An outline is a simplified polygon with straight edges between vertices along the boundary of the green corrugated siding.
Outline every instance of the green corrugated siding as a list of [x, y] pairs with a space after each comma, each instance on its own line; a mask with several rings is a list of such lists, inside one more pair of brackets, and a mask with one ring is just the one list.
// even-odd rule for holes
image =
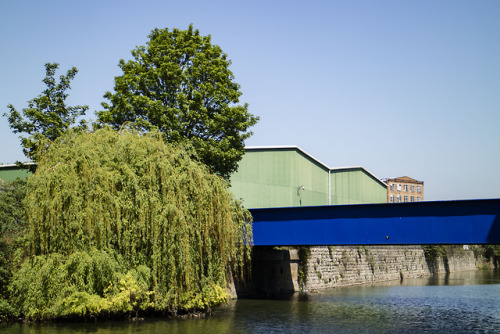
[[[291, 148], [281, 149], [248, 149], [240, 162], [238, 171], [231, 178], [231, 189], [237, 198], [243, 199], [243, 205], [248, 208], [283, 207], [299, 206], [301, 198], [302, 206], [329, 205], [329, 172], [327, 168], [297, 149]], [[360, 168], [331, 170], [332, 200], [331, 204], [336, 205], [344, 204], [385, 203], [387, 199], [387, 190], [385, 186], [371, 175]], [[6, 182], [19, 178], [27, 178], [30, 173], [25, 169], [15, 166], [0, 167], [0, 179]], [[300, 199], [297, 193], [298, 187], [305, 185], [305, 190], [300, 190]]]
[[[247, 150], [240, 163], [238, 171], [231, 178], [231, 189], [236, 197], [243, 200], [243, 205], [248, 208], [283, 207], [299, 206], [301, 198], [303, 206], [329, 205], [329, 172], [327, 168], [297, 149], [291, 148], [284, 149], [280, 148], [274, 149], [264, 148]], [[349, 168], [345, 169], [331, 170], [331, 205], [374, 203], [385, 203], [387, 199], [387, 190], [383, 183], [361, 168]], [[300, 199], [296, 191], [303, 184], [306, 190], [300, 190]]]
[[25, 169], [15, 166], [11, 167], [0, 167], [0, 179], [5, 182], [9, 182], [14, 180], [18, 178], [25, 179], [31, 174]]
[[[262, 150], [247, 150], [240, 163], [238, 171], [231, 177], [231, 189], [237, 198], [243, 199], [243, 205], [248, 208], [281, 207], [300, 206], [300, 199], [303, 206], [328, 205], [328, 170], [313, 160], [294, 149], [264, 149]], [[297, 194], [297, 190], [301, 185], [305, 185], [305, 190], [300, 190], [300, 198]]]
[[332, 184], [332, 204], [336, 205], [347, 204], [380, 203], [387, 202], [387, 190], [385, 186], [361, 169], [332, 170], [331, 174]]

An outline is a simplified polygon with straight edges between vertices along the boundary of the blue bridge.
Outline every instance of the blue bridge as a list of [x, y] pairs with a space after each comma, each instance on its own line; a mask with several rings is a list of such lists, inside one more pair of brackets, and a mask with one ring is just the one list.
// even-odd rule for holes
[[250, 210], [253, 217], [254, 246], [339, 245], [393, 245], [456, 244], [500, 244], [500, 199], [480, 200], [441, 201], [393, 204], [373, 204], [283, 208], [255, 209]]

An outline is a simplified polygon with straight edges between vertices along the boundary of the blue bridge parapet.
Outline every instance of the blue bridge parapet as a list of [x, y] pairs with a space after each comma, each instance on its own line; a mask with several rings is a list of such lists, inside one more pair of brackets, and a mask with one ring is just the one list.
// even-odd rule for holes
[[387, 204], [372, 204], [282, 208], [252, 209], [254, 246], [339, 245], [386, 245], [461, 244], [500, 244], [500, 199], [486, 199], [484, 200], [469, 200]]

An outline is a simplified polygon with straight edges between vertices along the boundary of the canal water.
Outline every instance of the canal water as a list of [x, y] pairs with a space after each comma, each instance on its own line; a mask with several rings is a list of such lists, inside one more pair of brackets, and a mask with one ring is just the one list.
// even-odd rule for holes
[[242, 300], [232, 301], [228, 305], [213, 312], [213, 316], [203, 319], [173, 320], [157, 319], [148, 319], [136, 322], [120, 321], [107, 321], [76, 323], [59, 323], [27, 325], [18, 323], [0, 326], [0, 333], [10, 334], [19, 333], [73, 333], [111, 333], [115, 334], [136, 333], [332, 333], [500, 333], [500, 270], [490, 271], [462, 272], [430, 278], [408, 279], [401, 282], [388, 282], [381, 284], [336, 288], [318, 293], [297, 294], [289, 298], [270, 300]]

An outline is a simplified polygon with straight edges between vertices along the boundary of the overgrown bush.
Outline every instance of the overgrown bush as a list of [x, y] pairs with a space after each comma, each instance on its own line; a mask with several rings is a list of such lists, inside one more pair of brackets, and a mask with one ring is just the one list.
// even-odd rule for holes
[[11, 275], [14, 255], [18, 238], [22, 237], [25, 228], [24, 211], [22, 203], [24, 199], [26, 190], [26, 181], [20, 179], [5, 183], [0, 184], [0, 317], [7, 312], [2, 310], [9, 310], [7, 301], [2, 302], [1, 298], [7, 298], [7, 288]]
[[[472, 249], [476, 258], [480, 258], [487, 261], [493, 261], [493, 265], [497, 268], [500, 261], [500, 245], [472, 245], [470, 248]], [[489, 265], [485, 265], [487, 266], [483, 266], [483, 268], [489, 267]]]
[[428, 260], [434, 260], [440, 257], [448, 256], [447, 255], [447, 246], [445, 245], [424, 245], [422, 247], [424, 251], [425, 258]]
[[440, 257], [445, 258], [452, 256], [459, 256], [464, 253], [463, 245], [425, 245], [421, 247], [423, 248], [426, 259], [431, 261], [436, 259]]
[[298, 278], [300, 289], [303, 290], [305, 285], [307, 282], [308, 267], [308, 263], [310, 258], [310, 247], [306, 246], [301, 246], [299, 247], [298, 248], [298, 258], [299, 256], [298, 265]]
[[40, 319], [68, 316], [87, 316], [113, 314], [117, 314], [150, 309], [153, 305], [149, 297], [153, 292], [149, 290], [151, 278], [150, 271], [147, 267], [141, 266], [132, 270], [127, 270], [122, 258], [112, 250], [105, 251], [92, 248], [89, 252], [83, 251], [75, 252], [67, 258], [57, 253], [36, 256], [32, 259], [26, 261], [15, 275], [11, 287], [11, 303], [24, 315], [29, 318]]
[[488, 258], [496, 258], [500, 257], [500, 245], [484, 245], [484, 257]]
[[147, 310], [173, 313], [206, 309], [227, 299], [227, 275], [232, 264], [238, 272], [248, 258], [251, 238], [250, 215], [232, 197], [224, 180], [208, 172], [207, 168], [191, 159], [194, 152], [188, 145], [167, 146], [157, 132], [141, 134], [128, 130], [117, 132], [105, 128], [92, 133], [69, 133], [54, 142], [39, 162], [36, 173], [29, 178], [26, 205], [30, 257], [23, 264], [14, 277], [11, 289], [14, 304], [22, 314], [32, 318], [50, 318], [62, 316], [84, 316], [135, 312]]

